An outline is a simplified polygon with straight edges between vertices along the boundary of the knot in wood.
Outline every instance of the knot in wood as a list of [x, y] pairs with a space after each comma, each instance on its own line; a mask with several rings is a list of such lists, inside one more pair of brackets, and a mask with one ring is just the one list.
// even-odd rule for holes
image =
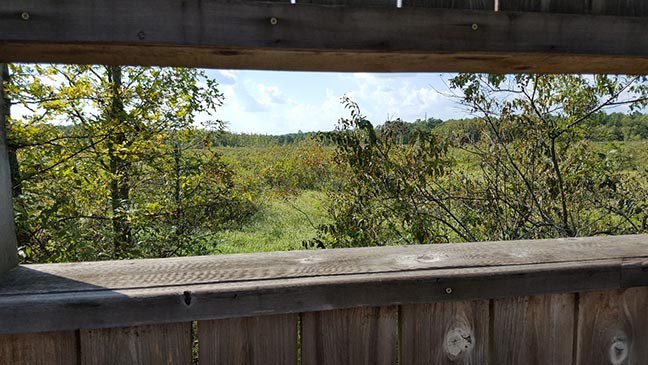
[[444, 350], [449, 360], [454, 361], [464, 356], [464, 354], [470, 352], [473, 347], [473, 338], [472, 331], [468, 329], [459, 327], [455, 327], [447, 332], [444, 343]]
[[625, 340], [621, 339], [617, 339], [610, 345], [609, 351], [610, 363], [614, 365], [621, 364], [625, 361], [628, 355], [628, 348]]

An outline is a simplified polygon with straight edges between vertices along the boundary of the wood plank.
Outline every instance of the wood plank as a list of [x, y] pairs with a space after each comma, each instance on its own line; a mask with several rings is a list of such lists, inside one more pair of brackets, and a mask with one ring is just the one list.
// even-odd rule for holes
[[[157, 280], [144, 280], [133, 272], [133, 278], [143, 286], [124, 289], [87, 286], [85, 282], [64, 281], [61, 285], [67, 290], [29, 294], [28, 287], [23, 294], [0, 295], [0, 334], [88, 328], [99, 328], [226, 318], [358, 307], [369, 305], [383, 306], [434, 302], [440, 300], [465, 300], [621, 288], [645, 283], [645, 278], [641, 277], [641, 265], [628, 263], [643, 262], [644, 258], [607, 259], [539, 264], [518, 264], [499, 266], [475, 266], [419, 270], [414, 267], [392, 272], [373, 271], [368, 263], [383, 250], [365, 249], [374, 253], [363, 260], [350, 261], [365, 269], [366, 273], [337, 274], [333, 268], [322, 267], [319, 276], [306, 275], [299, 277], [218, 282], [174, 283], [174, 275], [187, 275], [180, 268], [177, 274], [161, 272]], [[403, 255], [394, 259], [410, 264], [418, 257], [423, 261], [435, 261], [435, 256], [415, 256], [405, 254], [421, 247], [401, 247]], [[98, 269], [96, 275], [102, 275], [107, 282], [112, 275], [120, 278], [121, 273]], [[41, 271], [24, 285], [36, 285], [40, 281], [48, 280]], [[317, 256], [303, 256], [302, 264], [314, 263]], [[513, 249], [506, 252], [529, 258], [535, 257]], [[628, 248], [613, 239], [610, 244], [622, 251]], [[264, 270], [272, 270], [273, 254], [265, 257], [269, 266]], [[196, 278], [209, 278], [211, 271], [205, 273], [195, 272]], [[583, 250], [581, 255], [586, 256], [597, 250]], [[336, 250], [319, 252], [336, 256]], [[176, 268], [184, 259], [174, 259]], [[251, 265], [249, 271], [262, 270]], [[155, 274], [156, 267], [152, 266], [150, 271]], [[533, 248], [541, 250], [542, 243]], [[307, 273], [308, 265], [304, 265], [303, 271]], [[211, 270], [219, 267], [215, 262]], [[29, 270], [21, 266], [18, 270]], [[157, 313], [165, 313], [163, 318]]]
[[10, 57], [15, 62], [49, 62], [89, 64], [96, 63], [120, 65], [124, 63], [150, 66], [159, 65], [179, 67], [213, 67], [227, 69], [260, 69], [273, 70], [367, 72], [409, 72], [416, 71], [510, 73], [608, 73], [641, 74], [648, 73], [648, 57], [556, 54], [484, 52], [441, 52], [427, 53], [351, 52], [347, 51], [329, 52], [300, 50], [296, 51], [269, 49], [248, 50], [210, 47], [206, 48], [195, 48], [164, 46], [82, 45], [54, 45], [35, 42], [26, 44], [0, 43], [0, 59]]
[[273, 364], [297, 364], [298, 353], [297, 348], [298, 343], [297, 332], [297, 314], [292, 314], [283, 315], [248, 317], [209, 321], [202, 321], [198, 322], [200, 358], [200, 364], [254, 364], [258, 365]]
[[476, 300], [474, 301], [449, 301], [418, 305], [403, 305], [400, 312], [401, 332], [401, 364], [484, 364], [489, 362], [489, 300]]
[[552, 295], [499, 299], [493, 301], [493, 329], [491, 350], [494, 364], [572, 364], [575, 308], [575, 294], [560, 294]]
[[494, 10], [494, 0], [403, 0], [403, 7], [406, 8], [410, 7], [433, 8], [458, 9], [485, 10]]
[[331, 6], [340, 6], [363, 7], [376, 7], [395, 8], [397, 4], [396, 5], [396, 0], [296, 0], [296, 4], [315, 4]]
[[4, 336], [0, 336], [0, 364], [15, 365], [30, 365], [34, 364], [43, 365], [72, 365], [77, 364], [77, 338], [74, 331], [67, 331], [63, 332], [58, 332], [36, 333]]
[[[13, 62], [22, 61], [75, 62], [174, 65], [213, 67], [317, 70], [394, 71], [483, 71], [504, 70], [510, 72], [544, 71], [549, 72], [627, 72], [648, 73], [645, 62], [648, 51], [648, 24], [642, 18], [540, 13], [518, 13], [429, 8], [361, 7], [330, 6], [271, 2], [180, 2], [173, 0], [60, 0], [56, 4], [42, 0], [4, 0], [0, 5], [0, 59]], [[583, 61], [574, 66], [569, 62], [580, 55]], [[495, 61], [503, 58], [510, 62], [503, 67]], [[315, 53], [320, 53], [322, 60], [311, 63]], [[367, 63], [349, 63], [356, 59], [365, 59]], [[621, 62], [618, 57], [639, 62]], [[21, 17], [26, 11], [28, 20]]]
[[18, 265], [16, 237], [13, 212], [12, 187], [9, 161], [7, 147], [6, 124], [6, 119], [10, 112], [10, 105], [9, 100], [5, 99], [4, 82], [9, 76], [7, 65], [0, 63], [0, 238], [0, 275]]
[[622, 290], [600, 291], [580, 294], [577, 340], [578, 338], [576, 363], [585, 365], [604, 364], [647, 364], [648, 357], [648, 287], [642, 287]]
[[396, 306], [389, 307], [367, 307], [350, 309], [303, 313], [302, 318], [302, 364], [306, 365], [313, 364], [365, 364], [370, 365], [395, 364], [397, 360], [397, 353], [398, 339], [397, 330], [398, 310]]
[[191, 364], [192, 354], [191, 322], [186, 323], [180, 323], [120, 328], [94, 329], [81, 329], [80, 334], [80, 358], [82, 364], [104, 364], [108, 365], [117, 364]]
[[57, 264], [24, 265], [0, 279], [0, 294], [4, 296], [75, 291], [103, 291], [109, 289], [130, 289], [218, 283], [239, 283], [244, 281], [350, 275], [357, 274], [412, 272], [436, 269], [515, 266], [520, 265], [587, 261], [605, 259], [620, 259], [628, 257], [648, 257], [648, 235], [625, 236], [473, 243], [445, 245], [425, 245], [301, 251], [175, 258]]
[[645, 1], [621, 0], [500, 0], [501, 8], [502, 11], [520, 11], [543, 12], [559, 13], [582, 14], [615, 15], [613, 16], [648, 16], [648, 5]]

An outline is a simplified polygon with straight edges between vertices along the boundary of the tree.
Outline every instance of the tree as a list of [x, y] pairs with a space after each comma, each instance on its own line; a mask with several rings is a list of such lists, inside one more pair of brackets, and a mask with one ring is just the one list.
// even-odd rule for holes
[[646, 197], [640, 189], [632, 193], [627, 188], [629, 184], [635, 184], [634, 174], [628, 174], [619, 147], [613, 148], [611, 153], [598, 152], [587, 138], [589, 121], [608, 108], [626, 105], [632, 110], [643, 108], [648, 100], [648, 88], [645, 77], [561, 75], [489, 75], [461, 74], [451, 80], [450, 85], [462, 91], [461, 100], [474, 112], [479, 113], [484, 124], [481, 143], [467, 144], [464, 148], [479, 159], [481, 170], [479, 184], [487, 189], [479, 192], [488, 199], [477, 208], [487, 212], [484, 224], [497, 234], [486, 238], [504, 239], [584, 236], [603, 233], [615, 234], [641, 231], [641, 213], [636, 206], [618, 209], [618, 201], [629, 199], [641, 205], [646, 203]]
[[[334, 193], [331, 215], [333, 223], [321, 226], [318, 237], [309, 244], [321, 246], [344, 246], [543, 238], [605, 234], [635, 233], [645, 231], [648, 217], [648, 190], [645, 172], [630, 165], [620, 146], [610, 145], [606, 148], [594, 145], [586, 138], [588, 122], [606, 108], [625, 105], [632, 110], [644, 107], [648, 99], [648, 88], [643, 77], [559, 75], [490, 75], [460, 74], [451, 80], [451, 86], [460, 92], [456, 96], [475, 113], [481, 114], [464, 137], [438, 136], [433, 133], [415, 133], [408, 145], [401, 145], [400, 134], [378, 133], [361, 114], [356, 104], [345, 98], [344, 103], [351, 111], [351, 119], [342, 119], [338, 131], [322, 136], [336, 146], [336, 161], [351, 171], [340, 193]], [[460, 162], [460, 156], [469, 156], [470, 164]]]
[[[176, 228], [184, 211], [202, 209], [202, 216], [194, 222], [195, 228], [212, 221], [204, 204], [219, 201], [225, 196], [240, 203], [232, 186], [229, 172], [211, 148], [211, 144], [201, 145], [201, 152], [190, 151], [191, 137], [197, 135], [196, 117], [201, 116], [204, 130], [219, 131], [221, 124], [210, 116], [223, 101], [216, 83], [200, 71], [188, 69], [111, 66], [45, 66], [12, 65], [12, 78], [8, 84], [8, 98], [30, 112], [10, 120], [9, 131], [10, 144], [16, 149], [21, 171], [15, 184], [22, 192], [16, 199], [17, 223], [25, 238], [21, 243], [26, 260], [64, 261], [88, 259], [170, 255], [183, 252], [187, 245], [177, 238], [187, 232], [186, 228]], [[220, 195], [205, 186], [182, 183], [188, 179], [202, 180], [203, 176], [196, 173], [214, 174], [209, 181], [219, 182]], [[176, 231], [175, 236], [152, 234], [162, 232], [158, 221], [164, 221]], [[199, 196], [204, 198], [200, 209], [194, 207], [184, 198]], [[190, 159], [195, 167], [188, 176], [185, 167]], [[159, 225], [156, 231], [149, 227], [155, 223]], [[163, 236], [169, 239], [152, 242]]]

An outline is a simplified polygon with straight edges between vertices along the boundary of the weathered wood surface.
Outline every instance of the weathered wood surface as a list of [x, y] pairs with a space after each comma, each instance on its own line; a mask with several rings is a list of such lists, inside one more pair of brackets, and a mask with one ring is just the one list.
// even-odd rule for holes
[[200, 364], [248, 364], [252, 365], [279, 364], [297, 364], [298, 353], [297, 348], [298, 341], [297, 336], [297, 323], [298, 315], [294, 314], [236, 318], [210, 321], [200, 321], [198, 325], [200, 357]]
[[6, 118], [9, 114], [10, 103], [5, 99], [4, 82], [9, 76], [7, 65], [0, 63], [0, 276], [5, 272], [14, 267], [18, 264], [16, 239], [13, 215], [12, 190], [12, 186], [9, 161], [7, 148], [6, 129]]
[[74, 331], [60, 332], [36, 333], [14, 335], [0, 336], [0, 364], [13, 365], [74, 365], [78, 363], [77, 350], [77, 337]]
[[492, 314], [493, 326], [491, 350], [494, 364], [572, 364], [574, 338], [575, 308], [575, 294], [552, 295], [525, 297], [518, 297], [494, 300]]
[[[191, 322], [183, 323], [166, 324], [136, 327], [80, 330], [80, 364], [110, 365], [115, 364], [125, 365], [132, 364], [190, 364], [192, 356]], [[76, 353], [76, 349], [70, 353]]]
[[584, 293], [580, 294], [578, 315], [577, 348], [577, 364], [587, 365], [606, 364], [648, 364], [648, 287], [640, 287], [614, 291], [604, 291]]
[[489, 300], [476, 300], [472, 301], [448, 301], [417, 305], [402, 305], [400, 312], [401, 334], [401, 364], [405, 365], [414, 364], [486, 364], [489, 360]]
[[429, 5], [449, 5], [442, 1], [415, 2], [409, 8], [304, 4], [291, 4], [287, 2], [249, 2], [149, 0], [62, 0], [55, 3], [38, 0], [3, 0], [0, 4], [0, 61], [73, 62], [273, 69], [352, 71], [474, 71], [497, 72], [587, 72], [648, 73], [648, 23], [643, 18], [522, 12], [517, 13], [454, 9], [462, 7], [479, 7], [480, 1], [451, 2], [452, 10], [423, 7]]
[[620, 237], [421, 246], [312, 251], [91, 263], [22, 266], [0, 278], [0, 333], [9, 333], [139, 325], [272, 314], [291, 313], [366, 306], [382, 306], [452, 300], [476, 299], [621, 288], [648, 284], [648, 276], [641, 274], [641, 263], [648, 255], [646, 236], [620, 236]]
[[500, 0], [500, 10], [505, 11], [521, 11], [544, 12], [561, 13], [606, 15], [643, 17], [648, 16], [648, 2], [640, 0]]
[[398, 355], [398, 307], [393, 306], [389, 307], [367, 307], [348, 309], [306, 313], [302, 314], [301, 352], [303, 365], [320, 364], [325, 365], [330, 364], [369, 365], [396, 364]]
[[430, 8], [461, 9], [482, 10], [494, 10], [494, 0], [403, 0], [402, 3], [403, 8], [413, 7]]
[[648, 235], [622, 236], [471, 243], [436, 245], [420, 245], [324, 250], [297, 251], [174, 258], [31, 265], [24, 265], [10, 274], [0, 278], [0, 293], [4, 297], [11, 295], [25, 295], [74, 291], [104, 291], [108, 289], [131, 289], [224, 283], [237, 283], [260, 280], [294, 279], [313, 277], [340, 277], [353, 274], [400, 273], [445, 269], [503, 268], [534, 264], [583, 263], [588, 261], [648, 257]]

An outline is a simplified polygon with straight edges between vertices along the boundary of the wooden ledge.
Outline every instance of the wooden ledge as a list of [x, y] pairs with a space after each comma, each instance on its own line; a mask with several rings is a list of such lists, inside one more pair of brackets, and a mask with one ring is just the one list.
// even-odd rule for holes
[[206, 67], [217, 68], [364, 72], [431, 71], [474, 72], [623, 73], [648, 74], [648, 26], [647, 18], [636, 17], [522, 12], [497, 12], [482, 10], [345, 6], [280, 2], [238, 1], [114, 0], [3, 0], [0, 5], [0, 60], [7, 62], [46, 62]]
[[283, 252], [159, 259], [32, 265], [23, 265], [0, 277], [0, 334], [125, 326], [247, 316], [261, 314], [302, 312], [351, 307], [433, 302], [439, 300], [479, 299], [632, 287], [648, 285], [648, 235], [626, 236], [389, 247]]

